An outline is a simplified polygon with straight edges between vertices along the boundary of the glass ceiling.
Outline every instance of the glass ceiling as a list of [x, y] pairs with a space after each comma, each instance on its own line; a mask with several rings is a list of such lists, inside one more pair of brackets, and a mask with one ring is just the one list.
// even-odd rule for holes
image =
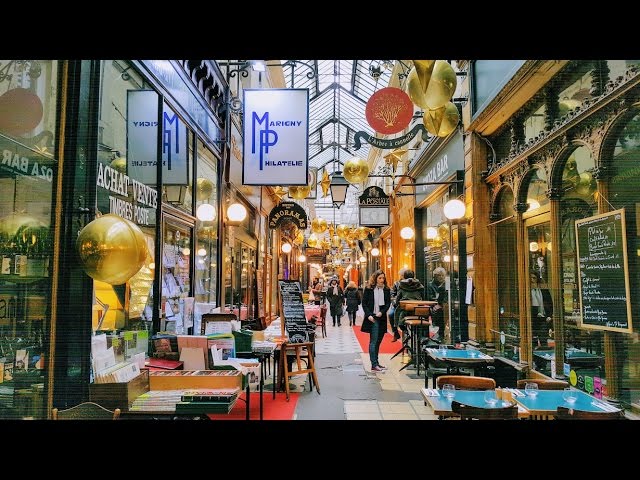
[[[322, 177], [325, 168], [330, 175], [336, 170], [342, 170], [341, 166], [347, 160], [354, 156], [368, 159], [370, 147], [366, 142], [357, 150], [353, 149], [354, 134], [362, 130], [372, 135], [373, 130], [368, 124], [365, 117], [366, 104], [373, 93], [389, 84], [394, 61], [386, 60], [304, 60], [296, 61], [314, 66], [318, 75], [309, 79], [310, 69], [301, 64], [283, 60], [282, 64], [287, 88], [308, 88], [310, 96], [309, 166], [318, 168], [318, 182]], [[358, 223], [357, 197], [362, 193], [355, 186], [349, 187], [346, 204], [335, 212], [337, 223]], [[319, 185], [315, 202], [315, 216], [319, 216], [333, 223], [333, 210], [330, 195], [322, 199], [322, 191]]]

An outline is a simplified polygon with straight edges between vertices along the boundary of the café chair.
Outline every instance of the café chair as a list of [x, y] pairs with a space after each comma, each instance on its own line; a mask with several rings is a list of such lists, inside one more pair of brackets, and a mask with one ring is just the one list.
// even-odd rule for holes
[[453, 399], [451, 406], [452, 412], [453, 412], [459, 415], [461, 420], [518, 420], [518, 409], [517, 404], [513, 403], [505, 407], [491, 408], [468, 406]]
[[476, 377], [457, 375], [440, 375], [437, 379], [437, 388], [442, 388], [442, 385], [449, 384], [453, 384], [457, 390], [490, 390], [496, 388], [496, 383], [494, 379], [486, 377]]
[[565, 388], [569, 388], [569, 384], [565, 381], [552, 379], [547, 379], [536, 378], [532, 379], [521, 379], [517, 381], [517, 389], [524, 389], [527, 383], [534, 383], [538, 385], [538, 390], [564, 390]]
[[598, 412], [584, 411], [562, 406], [558, 406], [554, 418], [557, 420], [621, 420], [626, 419], [622, 410], [613, 412], [602, 411]]
[[422, 354], [419, 347], [422, 338], [429, 338], [429, 327], [431, 324], [430, 314], [431, 310], [429, 306], [415, 306], [413, 315], [406, 315], [404, 318], [404, 323], [410, 331], [409, 338], [411, 344], [410, 349], [412, 353], [412, 360], [399, 370], [402, 370], [412, 364], [414, 364], [417, 370], [417, 374], [420, 375], [420, 366]]
[[112, 411], [93, 402], [85, 402], [69, 408], [62, 410], [55, 408], [52, 409], [52, 420], [116, 420], [120, 417], [121, 410], [118, 408]]
[[[289, 378], [290, 377], [309, 373], [311, 382], [310, 386], [312, 391], [315, 384], [316, 391], [320, 394], [319, 384], [318, 384], [314, 360], [314, 342], [304, 342], [300, 343], [282, 343], [283, 366], [284, 372], [283, 379], [285, 384], [286, 398], [288, 402], [290, 398]], [[297, 367], [297, 371], [291, 371], [295, 360]], [[289, 363], [289, 356], [293, 356], [290, 367]], [[305, 361], [306, 364], [303, 369], [302, 361]]]
[[[483, 360], [475, 358], [457, 358], [455, 359], [448, 359], [443, 363], [446, 368], [446, 375], [453, 374], [459, 376], [470, 376], [471, 374], [467, 372], [464, 372], [460, 369], [473, 370], [474, 374], [478, 371], [487, 372], [487, 363]], [[437, 379], [444, 374], [434, 372], [432, 376], [434, 387]], [[425, 386], [428, 380], [425, 377]]]

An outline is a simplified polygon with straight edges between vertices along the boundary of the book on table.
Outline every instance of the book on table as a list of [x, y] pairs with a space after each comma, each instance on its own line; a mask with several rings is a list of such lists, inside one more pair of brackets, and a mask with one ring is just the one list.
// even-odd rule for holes
[[206, 389], [197, 389], [185, 390], [180, 398], [184, 402], [229, 402], [239, 395], [240, 391], [240, 388], [236, 387], [234, 388]]

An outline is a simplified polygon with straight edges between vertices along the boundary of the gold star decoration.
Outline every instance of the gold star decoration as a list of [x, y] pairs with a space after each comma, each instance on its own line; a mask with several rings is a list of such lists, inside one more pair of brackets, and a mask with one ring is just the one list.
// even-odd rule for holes
[[285, 191], [283, 187], [280, 186], [276, 186], [273, 192], [274, 197], [277, 199], [277, 204], [279, 204], [280, 203], [287, 192]]
[[402, 160], [402, 156], [409, 151], [405, 148], [397, 148], [392, 151], [388, 154], [383, 157], [385, 160], [386, 164], [391, 165], [394, 172], [396, 171], [398, 162]]
[[322, 197], [324, 198], [324, 197], [328, 196], [329, 191], [331, 182], [327, 170], [324, 170], [322, 181], [320, 183], [323, 193]]

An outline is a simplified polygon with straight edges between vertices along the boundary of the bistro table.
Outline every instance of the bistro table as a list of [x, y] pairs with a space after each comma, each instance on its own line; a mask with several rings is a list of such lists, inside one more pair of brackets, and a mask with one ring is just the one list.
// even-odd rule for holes
[[580, 390], [573, 390], [577, 397], [576, 401], [570, 404], [563, 399], [564, 391], [558, 390], [539, 390], [536, 396], [527, 395], [523, 396], [514, 396], [514, 400], [529, 411], [530, 415], [543, 416], [551, 416], [555, 415], [558, 407], [561, 406], [589, 412], [595, 412], [612, 411], [614, 407]]
[[[427, 363], [425, 373], [425, 388], [427, 385], [427, 373], [429, 369], [429, 365], [432, 361], [447, 368], [447, 372], [450, 373], [452, 369], [462, 367], [474, 370], [475, 376], [475, 369], [486, 367], [489, 363], [493, 363], [494, 358], [474, 349], [446, 349], [426, 348], [427, 358]], [[433, 388], [436, 388], [436, 376], [432, 375]]]
[[[425, 402], [428, 402], [435, 414], [442, 419], [446, 417], [457, 417], [458, 415], [453, 412], [451, 407], [452, 399], [469, 406], [484, 408], [500, 408], [513, 404], [499, 399], [493, 406], [484, 401], [485, 390], [455, 390], [455, 397], [449, 398], [445, 397], [440, 389], [432, 389], [422, 388], [421, 393]], [[529, 412], [518, 404], [518, 418], [528, 418]]]

